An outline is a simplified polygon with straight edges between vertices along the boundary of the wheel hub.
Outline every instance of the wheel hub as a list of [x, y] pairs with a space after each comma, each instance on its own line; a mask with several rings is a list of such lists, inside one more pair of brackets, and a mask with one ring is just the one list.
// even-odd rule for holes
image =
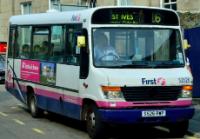
[[35, 113], [36, 110], [35, 105], [35, 99], [33, 97], [31, 100], [31, 112], [34, 113]]

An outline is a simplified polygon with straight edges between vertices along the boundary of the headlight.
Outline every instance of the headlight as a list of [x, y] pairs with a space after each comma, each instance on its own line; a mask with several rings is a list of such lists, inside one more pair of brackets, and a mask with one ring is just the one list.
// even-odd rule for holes
[[192, 98], [192, 91], [193, 87], [191, 86], [183, 86], [182, 89], [181, 96], [179, 97], [184, 98]]
[[123, 93], [121, 92], [121, 88], [120, 87], [116, 87], [102, 86], [102, 90], [106, 99], [110, 99], [114, 100], [119, 99], [123, 99], [124, 97], [123, 98]]

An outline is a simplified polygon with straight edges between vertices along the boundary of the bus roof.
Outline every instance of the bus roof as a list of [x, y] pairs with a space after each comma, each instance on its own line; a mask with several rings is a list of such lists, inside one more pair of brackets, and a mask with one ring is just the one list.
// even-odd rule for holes
[[176, 12], [172, 10], [168, 9], [153, 7], [135, 6], [105, 6], [103, 7], [99, 7], [86, 9], [74, 11], [58, 12], [60, 11], [56, 12], [42, 13], [36, 14], [22, 15], [12, 16], [9, 21], [11, 25], [28, 25], [47, 24], [55, 24], [74, 23], [78, 23], [87, 22], [91, 23], [92, 14], [99, 10], [108, 9], [121, 9], [125, 8], [130, 9], [142, 9], [157, 10], [164, 11], [172, 13], [177, 17], [178, 25], [180, 24], [179, 18]]

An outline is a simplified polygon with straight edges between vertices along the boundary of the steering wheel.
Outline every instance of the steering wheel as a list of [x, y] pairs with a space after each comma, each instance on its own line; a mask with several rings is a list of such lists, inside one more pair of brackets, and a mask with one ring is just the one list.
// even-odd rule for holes
[[116, 53], [112, 52], [107, 53], [109, 54], [105, 54], [99, 58], [99, 61], [115, 61], [119, 60], [119, 57]]

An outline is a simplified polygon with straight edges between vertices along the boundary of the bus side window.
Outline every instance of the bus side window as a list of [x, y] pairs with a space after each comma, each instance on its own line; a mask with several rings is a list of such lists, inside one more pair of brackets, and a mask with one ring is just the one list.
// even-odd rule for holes
[[63, 62], [64, 54], [64, 26], [60, 25], [55, 25], [51, 27], [51, 41], [49, 51], [49, 61], [61, 63]]
[[16, 47], [15, 52], [17, 58], [21, 58], [25, 59], [30, 57], [30, 53], [31, 47], [30, 48], [31, 44], [30, 46], [31, 42], [31, 32], [32, 28], [29, 26], [19, 26], [18, 29], [18, 35]]
[[50, 43], [49, 42], [49, 36], [50, 32], [49, 27], [36, 27], [35, 29], [34, 27], [33, 36], [33, 57], [34, 59], [43, 60], [48, 60], [49, 56]]
[[77, 24], [75, 25], [68, 25], [67, 28], [67, 34], [66, 38], [67, 36], [66, 43], [67, 41], [66, 46], [66, 57], [65, 61], [67, 64], [74, 65], [79, 65], [79, 63], [80, 57], [79, 59], [80, 53], [80, 48], [77, 47], [77, 37], [81, 32], [81, 24]]
[[13, 57], [14, 47], [17, 47], [15, 45], [17, 36], [17, 32], [16, 28], [12, 27], [10, 27], [9, 39], [8, 50], [8, 57], [11, 58]]
[[20, 58], [26, 58], [24, 59], [29, 58], [30, 52], [30, 45], [26, 44], [23, 44], [21, 49], [20, 52], [21, 50], [20, 54]]

